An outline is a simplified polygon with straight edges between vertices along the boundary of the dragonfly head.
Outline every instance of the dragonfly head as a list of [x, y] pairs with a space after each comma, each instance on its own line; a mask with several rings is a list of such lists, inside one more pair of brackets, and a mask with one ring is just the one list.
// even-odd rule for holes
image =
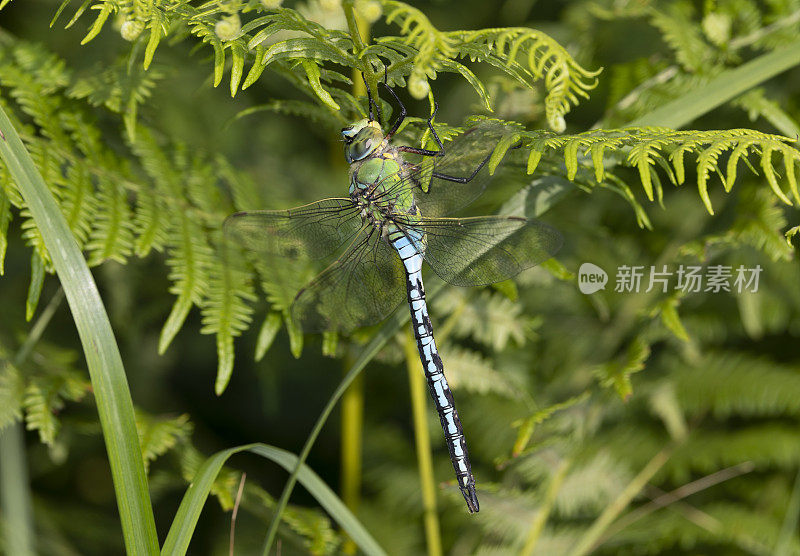
[[342, 129], [341, 133], [345, 144], [345, 157], [348, 163], [352, 163], [364, 159], [374, 152], [381, 144], [384, 138], [383, 133], [378, 122], [370, 119], [364, 119]]

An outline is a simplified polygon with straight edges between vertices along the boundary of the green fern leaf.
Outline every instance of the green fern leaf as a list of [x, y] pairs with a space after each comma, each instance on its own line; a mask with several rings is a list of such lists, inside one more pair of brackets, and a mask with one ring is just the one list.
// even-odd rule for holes
[[121, 184], [103, 178], [99, 179], [100, 187], [97, 198], [99, 210], [95, 223], [86, 247], [90, 254], [88, 262], [90, 266], [96, 266], [108, 260], [124, 263], [133, 251], [133, 237], [131, 212], [128, 204], [127, 193]]
[[97, 17], [89, 31], [80, 44], [83, 45], [92, 40], [101, 30], [105, 22], [108, 18], [112, 11], [116, 11], [116, 6], [111, 2], [105, 2], [101, 5], [96, 5], [91, 8], [99, 10], [99, 12]]
[[517, 396], [518, 391], [514, 384], [502, 373], [496, 370], [491, 363], [477, 352], [454, 346], [446, 346], [443, 350], [443, 359], [447, 362], [449, 380], [452, 387], [457, 389], [461, 388], [467, 391], [479, 394], [497, 394], [504, 397], [513, 398]]
[[270, 311], [267, 315], [261, 328], [256, 343], [255, 360], [260, 361], [269, 349], [273, 342], [280, 328], [282, 321], [282, 317], [281, 313], [274, 311]]
[[148, 415], [141, 411], [136, 411], [136, 421], [140, 444], [145, 464], [145, 469], [148, 471], [150, 463], [173, 448], [180, 442], [185, 441], [191, 434], [193, 428], [188, 415], [184, 414], [174, 418], [161, 418]]
[[25, 409], [27, 430], [37, 430], [41, 442], [48, 445], [53, 445], [57, 433], [60, 428], [60, 423], [54, 414], [63, 407], [63, 402], [57, 395], [57, 390], [50, 384], [38, 381], [34, 381], [26, 386], [23, 405]]
[[532, 321], [522, 315], [522, 306], [501, 294], [485, 291], [474, 297], [467, 303], [462, 291], [450, 290], [438, 296], [433, 302], [436, 313], [443, 314], [452, 314], [457, 311], [460, 316], [454, 324], [453, 331], [454, 336], [465, 338], [469, 337], [498, 351], [502, 351], [510, 340], [520, 345], [525, 341], [526, 333]]
[[678, 62], [686, 69], [693, 72], [702, 70], [713, 57], [713, 49], [703, 39], [696, 24], [694, 25], [687, 10], [681, 9], [686, 5], [676, 6], [667, 13], [654, 9], [650, 10], [652, 25], [659, 29], [663, 38], [672, 49]]
[[22, 412], [25, 387], [24, 381], [21, 374], [6, 358], [5, 353], [0, 353], [0, 430], [13, 423], [19, 421], [22, 417]]
[[615, 361], [609, 362], [597, 369], [595, 373], [604, 387], [613, 387], [621, 399], [625, 400], [629, 398], [633, 392], [630, 375], [643, 370], [646, 362], [650, 355], [650, 345], [641, 337], [637, 337], [629, 344], [625, 354]]
[[201, 332], [205, 334], [217, 334], [218, 369], [215, 390], [218, 395], [223, 393], [232, 375], [234, 355], [233, 339], [248, 328], [253, 310], [249, 303], [255, 300], [255, 294], [247, 272], [242, 269], [242, 263], [232, 249], [228, 249], [228, 256], [225, 261], [214, 261], [211, 270], [211, 284], [202, 309], [203, 317], [203, 327]]

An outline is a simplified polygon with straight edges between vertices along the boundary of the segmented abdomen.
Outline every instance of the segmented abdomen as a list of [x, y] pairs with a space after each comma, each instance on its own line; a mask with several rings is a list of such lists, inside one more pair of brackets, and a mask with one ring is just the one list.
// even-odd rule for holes
[[480, 510], [475, 490], [475, 482], [471, 469], [464, 433], [454, 402], [453, 396], [445, 377], [443, 363], [436, 347], [431, 323], [428, 313], [424, 288], [421, 274], [424, 246], [422, 233], [411, 230], [402, 231], [396, 230], [389, 233], [389, 240], [398, 253], [405, 267], [407, 291], [414, 334], [430, 392], [437, 410], [459, 486], [471, 513]]

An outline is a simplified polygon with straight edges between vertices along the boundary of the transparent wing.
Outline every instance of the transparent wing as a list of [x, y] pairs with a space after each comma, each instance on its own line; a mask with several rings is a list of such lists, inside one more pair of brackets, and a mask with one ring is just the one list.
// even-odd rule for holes
[[424, 258], [437, 275], [450, 284], [461, 286], [484, 285], [501, 281], [513, 276], [552, 257], [561, 247], [564, 239], [557, 230], [541, 222], [520, 217], [500, 216], [466, 218], [422, 218], [418, 221], [408, 221], [405, 226], [421, 230], [426, 235], [427, 243]]
[[403, 267], [398, 255], [380, 236], [374, 228], [370, 227], [362, 230], [339, 258], [298, 293], [292, 306], [292, 315], [308, 332], [325, 330], [348, 331], [363, 325], [372, 324], [386, 318], [405, 298], [405, 281]]
[[235, 213], [225, 220], [224, 227], [226, 238], [244, 248], [258, 253], [284, 258], [298, 259], [305, 258], [313, 260], [329, 256], [341, 248], [361, 227], [361, 221], [356, 207], [349, 198], [331, 198], [286, 210], [268, 211], [252, 211]]
[[[444, 143], [444, 155], [440, 157], [423, 157], [418, 163], [407, 166], [402, 180], [390, 188], [389, 195], [395, 195], [412, 188], [416, 203], [425, 216], [445, 216], [465, 207], [481, 195], [492, 178], [487, 167], [488, 159], [500, 141], [516, 130], [510, 125], [494, 121], [483, 121], [465, 131], [451, 142]], [[465, 184], [436, 177], [437, 174], [461, 178], [468, 178], [477, 170], [476, 174]], [[414, 155], [405, 155], [409, 159]]]

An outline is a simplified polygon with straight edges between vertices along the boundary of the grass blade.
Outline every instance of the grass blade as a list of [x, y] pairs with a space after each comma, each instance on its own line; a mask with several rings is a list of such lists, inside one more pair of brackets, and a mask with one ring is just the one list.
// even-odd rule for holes
[[135, 423], [132, 402], [121, 358], [110, 323], [92, 275], [51, 192], [47, 187], [4, 110], [0, 106], [0, 153], [41, 234], [65, 293], [81, 340], [93, 388], [109, 459], [126, 548], [129, 554], [158, 554], [158, 543], [146, 476]]
[[698, 88], [627, 124], [631, 127], [648, 126], [664, 126], [676, 129], [684, 126], [695, 119], [761, 83], [795, 66], [800, 64], [800, 40], [789, 46], [758, 57], [734, 69], [728, 70], [719, 75], [703, 87]]
[[248, 451], [275, 462], [288, 471], [292, 471], [299, 466], [299, 470], [296, 474], [298, 480], [359, 547], [366, 554], [383, 555], [385, 552], [322, 479], [308, 467], [300, 463], [297, 456], [287, 451], [263, 444], [252, 444], [229, 449], [217, 453], [206, 460], [195, 476], [182, 501], [169, 532], [162, 551], [162, 556], [183, 556], [186, 552], [201, 512], [214, 481], [224, 464], [232, 455], [244, 451]]

